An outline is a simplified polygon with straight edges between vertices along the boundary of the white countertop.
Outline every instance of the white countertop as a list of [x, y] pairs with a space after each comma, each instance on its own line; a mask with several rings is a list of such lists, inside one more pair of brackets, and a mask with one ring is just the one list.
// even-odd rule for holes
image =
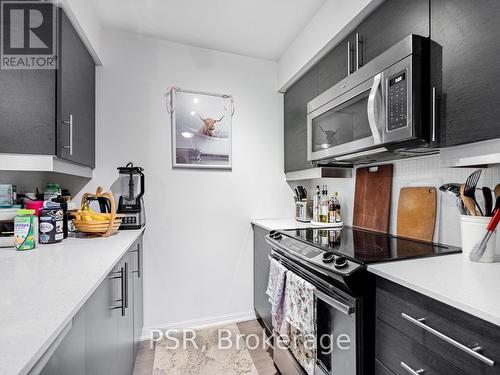
[[307, 228], [314, 227], [310, 223], [306, 223], [298, 221], [293, 218], [284, 218], [280, 219], [252, 219], [251, 223], [267, 230], [281, 230], [288, 229]]
[[384, 278], [466, 312], [472, 315], [500, 326], [500, 263], [474, 263], [469, 261], [461, 254], [455, 254], [421, 259], [391, 262], [372, 265], [367, 266], [369, 271]]
[[20, 252], [10, 248], [0, 250], [0, 374], [4, 375], [28, 373], [61, 332], [142, 232], [143, 230], [122, 231], [108, 238], [69, 238], [58, 244], [42, 245], [30, 251]]

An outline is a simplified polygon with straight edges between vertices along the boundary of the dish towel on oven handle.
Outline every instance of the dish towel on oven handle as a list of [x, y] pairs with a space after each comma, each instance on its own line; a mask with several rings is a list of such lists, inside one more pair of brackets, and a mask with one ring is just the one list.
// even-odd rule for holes
[[284, 309], [285, 289], [287, 269], [275, 259], [271, 259], [269, 277], [268, 285], [266, 293], [269, 297], [269, 301], [271, 305], [272, 324], [275, 331], [280, 334], [288, 334], [288, 326], [285, 318]]
[[285, 313], [285, 318], [290, 327], [290, 343], [289, 348], [297, 360], [309, 375], [313, 375], [314, 371], [316, 356], [316, 320], [315, 287], [307, 281], [296, 275], [292, 272], [288, 271], [286, 276], [285, 297], [284, 307]]

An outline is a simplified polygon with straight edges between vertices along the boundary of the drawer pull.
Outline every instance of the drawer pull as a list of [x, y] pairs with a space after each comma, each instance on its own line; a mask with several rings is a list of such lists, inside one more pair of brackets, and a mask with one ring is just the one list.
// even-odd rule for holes
[[483, 349], [479, 345], [472, 349], [462, 344], [440, 332], [432, 328], [425, 324], [425, 318], [416, 319], [402, 312], [401, 316], [405, 319], [437, 337], [443, 340], [461, 350], [481, 361], [486, 364], [492, 367], [495, 366], [495, 362], [479, 353]]
[[409, 373], [413, 375], [420, 375], [425, 373], [425, 371], [424, 369], [414, 370], [409, 366], [406, 363], [402, 362], [400, 364], [402, 368], [408, 372]]

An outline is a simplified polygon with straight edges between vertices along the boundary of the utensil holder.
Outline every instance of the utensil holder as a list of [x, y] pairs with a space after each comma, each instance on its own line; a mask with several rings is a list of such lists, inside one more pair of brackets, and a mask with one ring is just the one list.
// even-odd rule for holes
[[[481, 239], [485, 234], [487, 226], [492, 217], [460, 215], [462, 249], [462, 253], [465, 259], [469, 260], [469, 256], [472, 249]], [[488, 243], [484, 254], [478, 262], [489, 263], [495, 261], [496, 241], [496, 229]]]

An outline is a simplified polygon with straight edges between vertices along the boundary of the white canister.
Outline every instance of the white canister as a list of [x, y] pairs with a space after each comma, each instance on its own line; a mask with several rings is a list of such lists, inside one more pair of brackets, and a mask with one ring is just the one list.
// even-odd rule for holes
[[[486, 228], [492, 217], [461, 215], [460, 219], [461, 229], [462, 252], [465, 258], [469, 260], [469, 255], [472, 249], [482, 238], [486, 232]], [[488, 243], [484, 254], [479, 261], [482, 262], [495, 262], [496, 238], [496, 229]]]

